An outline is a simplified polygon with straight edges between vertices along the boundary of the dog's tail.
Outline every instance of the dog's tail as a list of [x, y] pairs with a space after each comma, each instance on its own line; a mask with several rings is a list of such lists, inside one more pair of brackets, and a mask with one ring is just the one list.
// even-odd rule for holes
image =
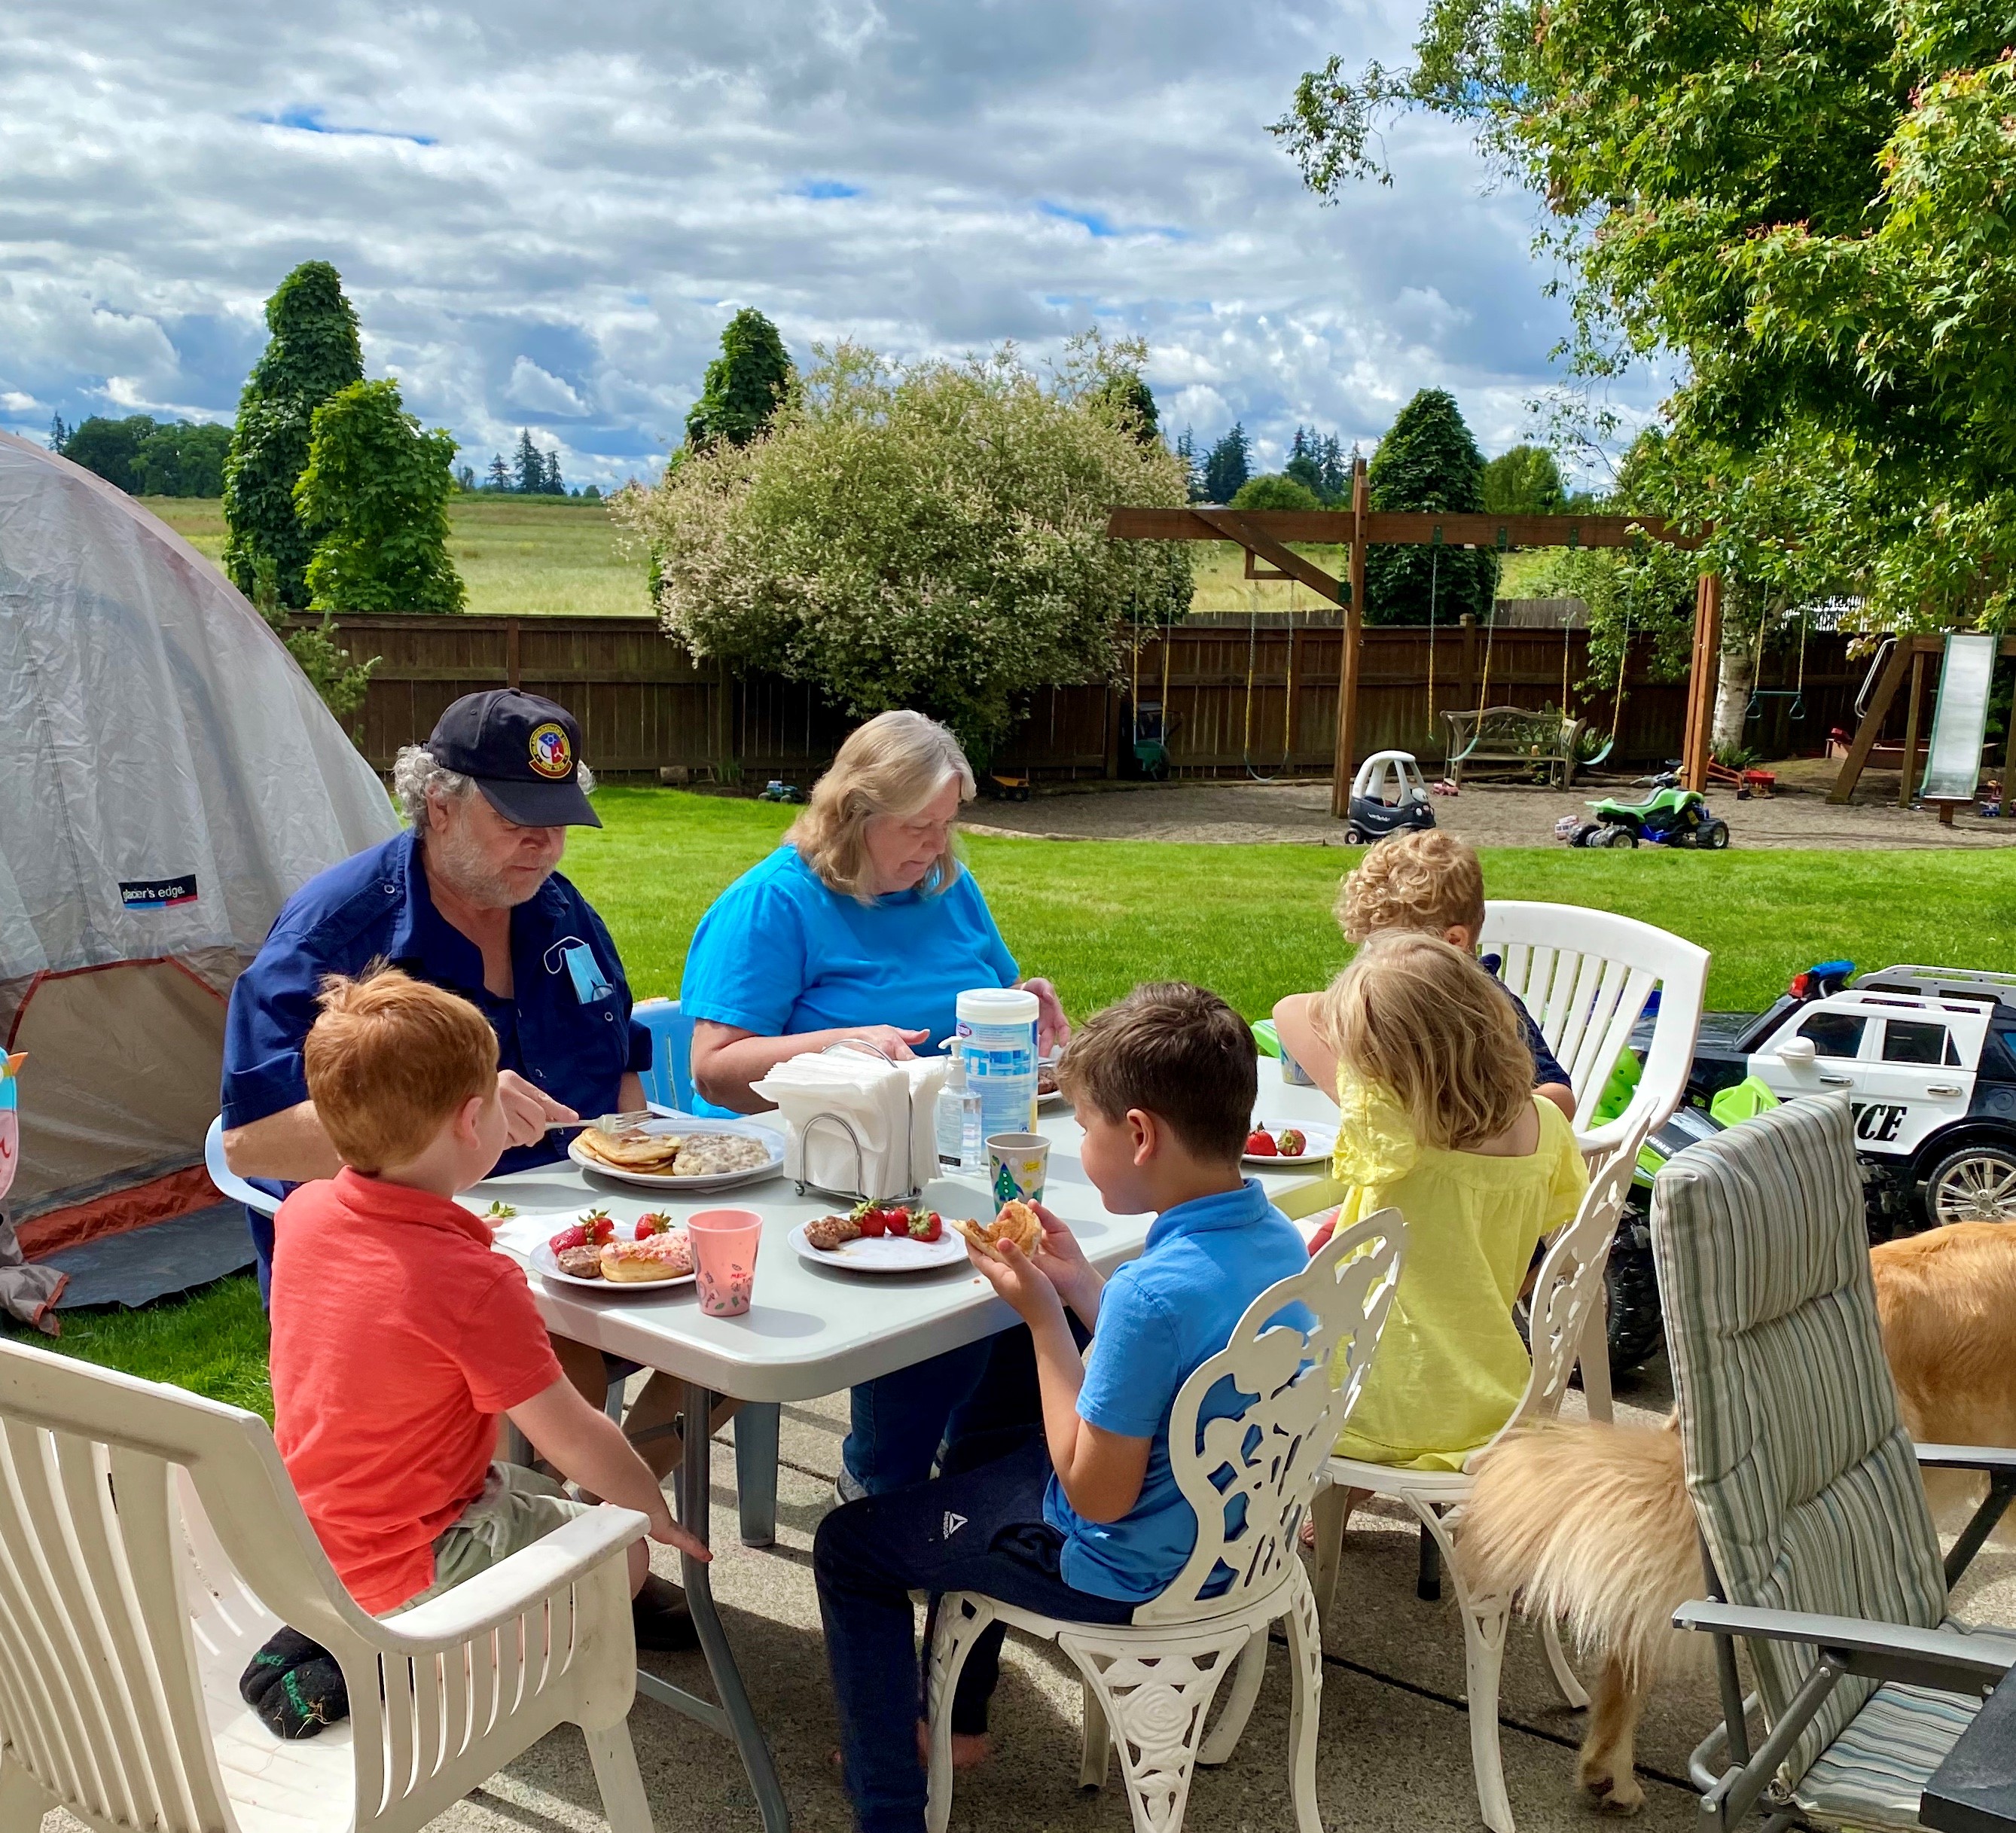
[[1528, 1615], [1561, 1619], [1583, 1654], [1607, 1652], [1621, 1663], [1634, 1687], [1645, 1685], [1675, 1658], [1672, 1611], [1703, 1589], [1694, 1512], [1687, 1497], [1679, 1435], [1671, 1421], [1663, 1428], [1558, 1422], [1512, 1436], [1478, 1463], [1474, 1490], [1463, 1509], [1456, 1543], [1467, 1582], [1479, 1595], [1519, 1595]]

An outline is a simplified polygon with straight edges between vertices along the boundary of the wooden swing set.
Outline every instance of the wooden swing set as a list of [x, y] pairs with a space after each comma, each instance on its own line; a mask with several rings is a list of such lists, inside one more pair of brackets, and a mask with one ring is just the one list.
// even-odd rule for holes
[[[1295, 582], [1343, 610], [1345, 620], [1332, 794], [1332, 815], [1344, 819], [1359, 755], [1358, 706], [1366, 549], [1372, 545], [1423, 545], [1508, 551], [1532, 547], [1625, 548], [1647, 538], [1691, 550], [1701, 542], [1656, 518], [1610, 515], [1496, 515], [1370, 510], [1365, 460], [1354, 462], [1349, 510], [1238, 510], [1212, 506], [1114, 509], [1106, 532], [1113, 538], [1229, 542], [1244, 549], [1247, 579]], [[1706, 787], [1721, 643], [1722, 610], [1719, 578], [1707, 573], [1698, 581], [1683, 764], [1683, 780], [1697, 790]], [[1348, 547], [1347, 578], [1341, 582], [1293, 549], [1288, 542]]]

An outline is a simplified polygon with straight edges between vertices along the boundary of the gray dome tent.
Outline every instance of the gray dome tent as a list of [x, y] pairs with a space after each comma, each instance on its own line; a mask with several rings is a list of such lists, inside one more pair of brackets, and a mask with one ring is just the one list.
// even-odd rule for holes
[[190, 546], [109, 483], [27, 441], [0, 433], [0, 1049], [28, 1053], [19, 1080], [21, 1162], [7, 1203], [31, 1255], [217, 1202], [202, 1165], [203, 1136], [218, 1105], [225, 1006], [232, 979], [257, 950], [285, 898], [321, 869], [396, 831], [385, 790], [257, 611]]

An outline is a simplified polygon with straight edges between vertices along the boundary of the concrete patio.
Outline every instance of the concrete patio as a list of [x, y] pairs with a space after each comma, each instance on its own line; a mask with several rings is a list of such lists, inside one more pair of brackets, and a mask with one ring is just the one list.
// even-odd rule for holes
[[[1327, 1827], [1352, 1831], [1481, 1829], [1471, 1784], [1460, 1630], [1451, 1605], [1415, 1599], [1416, 1534], [1397, 1514], [1366, 1513], [1354, 1518], [1336, 1606], [1327, 1619], [1318, 1791]], [[847, 1833], [851, 1820], [829, 1755], [837, 1740], [809, 1563], [812, 1532], [828, 1507], [846, 1417], [844, 1395], [784, 1410], [778, 1544], [758, 1551], [739, 1545], [732, 1491], [715, 1492], [715, 1590], [801, 1833]], [[951, 1819], [955, 1833], [1126, 1833], [1128, 1812], [1117, 1784], [1099, 1794], [1077, 1789], [1079, 1688], [1061, 1657], [1010, 1639], [995, 1706], [994, 1760], [961, 1779]], [[1554, 1694], [1532, 1628], [1515, 1624], [1503, 1678], [1501, 1733], [1507, 1787], [1521, 1833], [1589, 1833], [1600, 1817], [1571, 1782], [1581, 1721]], [[730, 1745], [677, 1715], [640, 1700], [630, 1721], [657, 1823], [661, 1829], [760, 1833], [759, 1817]], [[579, 1734], [563, 1729], [478, 1790], [437, 1824], [460, 1833], [596, 1833], [604, 1822]], [[1269, 1833], [1292, 1826], [1284, 1775], [1288, 1709], [1285, 1651], [1277, 1648], [1248, 1731], [1229, 1765], [1198, 1774], [1186, 1824], [1198, 1833]], [[1647, 1799], [1637, 1824], [1677, 1833], [1695, 1826], [1695, 1799], [1683, 1781], [1688, 1752], [1715, 1716], [1712, 1676], [1707, 1666], [1661, 1690], [1645, 1721], [1637, 1755]], [[1991, 1544], [1959, 1597], [1960, 1615], [2016, 1622], [2016, 1554]], [[1619, 1417], [1661, 1417], [1670, 1402], [1662, 1359], [1656, 1361], [1618, 1393]], [[704, 1690], [704, 1665], [696, 1657], [650, 1657], [668, 1678]], [[76, 1822], [56, 1813], [43, 1833], [83, 1833]], [[732, 1474], [733, 1457], [721, 1455], [715, 1470]]]

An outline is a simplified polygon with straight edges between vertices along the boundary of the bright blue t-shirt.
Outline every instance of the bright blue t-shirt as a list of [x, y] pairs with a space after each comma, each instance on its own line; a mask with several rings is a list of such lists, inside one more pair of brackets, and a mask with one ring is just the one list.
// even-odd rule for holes
[[[1174, 1481], [1168, 1437], [1172, 1406], [1184, 1383], [1199, 1365], [1224, 1349], [1251, 1301], [1275, 1283], [1307, 1269], [1309, 1255], [1298, 1230], [1270, 1204], [1258, 1180], [1247, 1179], [1240, 1190], [1195, 1200], [1165, 1211], [1150, 1229], [1142, 1256], [1118, 1269], [1104, 1287], [1077, 1406], [1078, 1417], [1106, 1431], [1153, 1440], [1141, 1492], [1133, 1508], [1117, 1522], [1087, 1522], [1075, 1513], [1053, 1475], [1045, 1497], [1045, 1520], [1064, 1537], [1060, 1571], [1069, 1586], [1099, 1596], [1138, 1602], [1158, 1595], [1183, 1568], [1196, 1543], [1197, 1517]], [[1228, 1379], [1217, 1383], [1200, 1409], [1199, 1424], [1240, 1412], [1243, 1403]], [[1299, 1305], [1283, 1319], [1307, 1317]]]
[[956, 997], [962, 990], [1013, 985], [1019, 973], [971, 873], [963, 870], [940, 895], [913, 890], [884, 895], [866, 905], [824, 884], [792, 844], [784, 844], [724, 890], [704, 915], [689, 947], [679, 995], [683, 1014], [769, 1037], [880, 1024], [929, 1032], [918, 1053], [932, 1051], [956, 1030]]

